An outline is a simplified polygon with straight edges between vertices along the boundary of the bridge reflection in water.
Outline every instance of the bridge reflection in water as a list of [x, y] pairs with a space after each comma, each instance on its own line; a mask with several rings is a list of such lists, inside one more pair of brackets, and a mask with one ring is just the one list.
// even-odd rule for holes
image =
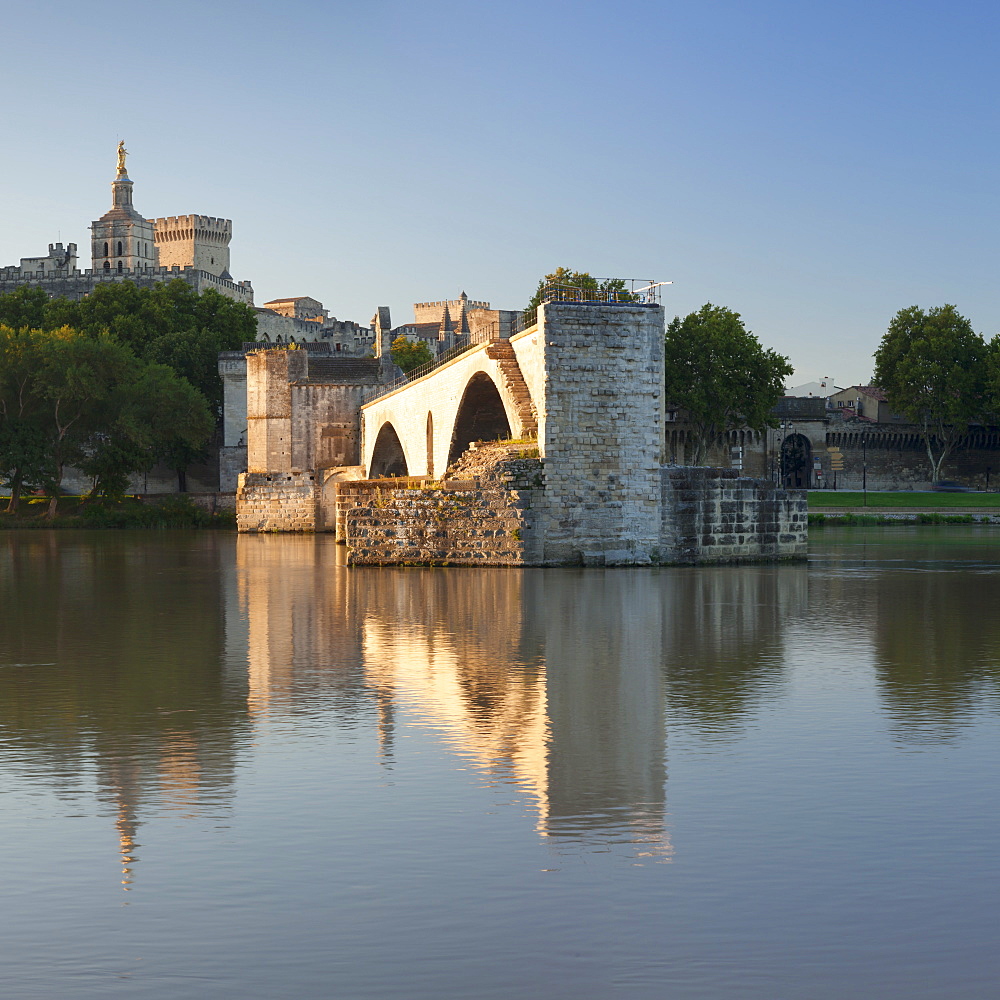
[[382, 763], [394, 767], [396, 737], [402, 725], [427, 731], [492, 784], [511, 784], [526, 793], [542, 836], [585, 842], [631, 841], [648, 845], [647, 853], [665, 857], [671, 852], [666, 819], [666, 695], [706, 729], [732, 726], [781, 670], [779, 618], [795, 613], [805, 599], [804, 572], [796, 567], [718, 570], [429, 570], [344, 568], [341, 548], [324, 538], [243, 535], [237, 545], [238, 606], [227, 615], [232, 667], [247, 649], [248, 711], [264, 727], [272, 714], [334, 707], [346, 719], [374, 713]]

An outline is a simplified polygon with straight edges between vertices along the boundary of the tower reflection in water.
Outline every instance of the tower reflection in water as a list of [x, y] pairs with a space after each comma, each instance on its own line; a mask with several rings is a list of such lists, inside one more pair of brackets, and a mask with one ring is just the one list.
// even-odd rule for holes
[[394, 766], [396, 733], [402, 725], [426, 729], [493, 784], [513, 784], [526, 792], [542, 836], [585, 843], [631, 842], [648, 845], [648, 853], [666, 857], [671, 852], [666, 820], [665, 699], [668, 692], [693, 719], [732, 725], [781, 670], [781, 619], [804, 599], [803, 575], [795, 570], [760, 568], [724, 572], [680, 570], [418, 570], [345, 568], [342, 550], [325, 539], [240, 536], [237, 558], [240, 612], [228, 620], [244, 624], [229, 636], [235, 664], [240, 644], [247, 642], [248, 706], [260, 726], [276, 713], [333, 707], [347, 723], [371, 716], [385, 767]]
[[94, 793], [115, 819], [123, 888], [130, 889], [136, 876], [143, 817], [169, 811], [184, 817], [222, 818], [230, 807], [236, 752], [246, 726], [241, 686], [230, 690], [222, 672], [224, 641], [219, 579], [235, 558], [235, 539], [208, 532], [177, 545], [157, 545], [125, 533], [7, 532], [0, 541], [0, 602], [4, 609], [0, 645], [0, 741], [5, 769], [69, 803]]

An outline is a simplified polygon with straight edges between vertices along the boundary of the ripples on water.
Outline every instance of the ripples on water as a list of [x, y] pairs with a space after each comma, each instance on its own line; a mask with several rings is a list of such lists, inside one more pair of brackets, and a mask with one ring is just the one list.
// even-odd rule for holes
[[996, 781], [1000, 581], [995, 530], [904, 528], [817, 531], [809, 566], [636, 570], [347, 570], [330, 538], [239, 537], [208, 533], [0, 533], [0, 830], [5, 850], [6, 982], [11, 997], [396, 997], [975, 997], [989, 995], [996, 977]]

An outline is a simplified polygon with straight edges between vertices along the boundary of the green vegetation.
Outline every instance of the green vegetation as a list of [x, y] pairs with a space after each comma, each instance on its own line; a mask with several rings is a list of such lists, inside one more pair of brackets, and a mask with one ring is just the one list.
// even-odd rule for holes
[[897, 492], [868, 492], [865, 505], [865, 494], [860, 491], [846, 491], [816, 490], [808, 492], [808, 500], [810, 508], [838, 508], [866, 506], [871, 509], [886, 508], [948, 508], [993, 507], [1000, 508], [1000, 493], [962, 493], [901, 491]]
[[566, 290], [578, 290], [583, 293], [581, 297], [600, 301], [609, 299], [621, 302], [631, 302], [635, 297], [627, 290], [624, 279], [607, 279], [599, 283], [590, 273], [575, 271], [559, 266], [555, 271], [541, 279], [535, 292], [524, 311], [526, 315], [536, 309], [545, 299], [547, 289], [557, 285]]
[[739, 313], [709, 303], [683, 319], [676, 317], [668, 325], [665, 338], [665, 389], [667, 401], [686, 410], [695, 433], [694, 465], [702, 464], [708, 449], [720, 442], [730, 430], [746, 426], [758, 432], [778, 423], [771, 411], [784, 393], [784, 379], [794, 371], [787, 358], [763, 347], [755, 336], [746, 329]]
[[390, 349], [390, 354], [393, 362], [406, 374], [434, 360], [434, 356], [427, 345], [422, 341], [412, 341], [401, 335], [393, 340]]
[[120, 497], [127, 491], [130, 474], [150, 469], [159, 460], [190, 461], [210, 436], [215, 423], [202, 393], [166, 365], [140, 361], [129, 347], [104, 331], [91, 336], [69, 327], [47, 330], [0, 326], [0, 480], [12, 490], [7, 512], [16, 513], [23, 490], [42, 489], [52, 494], [50, 514], [54, 514], [65, 467], [75, 465], [94, 479], [93, 496]]
[[213, 513], [200, 508], [188, 497], [172, 495], [150, 501], [142, 501], [132, 497], [110, 500], [95, 501], [84, 497], [63, 497], [58, 516], [53, 519], [47, 515], [48, 498], [33, 497], [23, 504], [18, 514], [0, 513], [0, 529], [63, 528], [158, 528], [235, 528], [235, 515], [233, 511], [220, 510]]
[[899, 311], [891, 322], [875, 354], [874, 383], [885, 390], [890, 408], [920, 427], [931, 469], [932, 482], [941, 479], [941, 466], [967, 431], [970, 422], [984, 418], [991, 408], [989, 397], [989, 358], [997, 353], [997, 340], [989, 346], [952, 304], [926, 310], [913, 306]]
[[945, 514], [933, 512], [891, 516], [887, 514], [879, 513], [868, 514], [851, 512], [841, 514], [808, 512], [808, 522], [810, 526], [842, 526], [879, 525], [884, 526], [961, 524], [977, 524], [977, 518], [969, 514]]
[[143, 290], [128, 282], [101, 285], [86, 299], [49, 298], [41, 289], [27, 287], [0, 297], [0, 482], [11, 490], [8, 512], [16, 513], [22, 492], [41, 488], [53, 496], [50, 515], [54, 515], [64, 469], [72, 464], [94, 479], [94, 496], [121, 498], [132, 475], [162, 462], [176, 470], [182, 490], [186, 467], [199, 458], [221, 415], [222, 387], [217, 368], [219, 350], [236, 349], [256, 336], [256, 319], [252, 309], [210, 290], [199, 296], [180, 279]]

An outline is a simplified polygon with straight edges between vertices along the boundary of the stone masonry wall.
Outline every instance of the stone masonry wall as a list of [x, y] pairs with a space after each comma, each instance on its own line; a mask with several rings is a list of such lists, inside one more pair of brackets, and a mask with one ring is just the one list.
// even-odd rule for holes
[[544, 398], [539, 409], [539, 449], [545, 463], [545, 489], [548, 514], [544, 528], [546, 564], [621, 565], [651, 563], [660, 547], [660, 472], [664, 435], [663, 400], [663, 351], [664, 317], [662, 307], [618, 304], [547, 303], [539, 308], [539, 325], [544, 347]]
[[737, 470], [696, 467], [665, 467], [661, 471], [662, 493], [661, 551], [658, 558], [662, 562], [695, 564], [806, 558], [808, 517], [805, 491], [779, 489], [770, 481], [741, 478]]
[[532, 507], [533, 492], [498, 488], [443, 489], [393, 488], [390, 483], [340, 484], [339, 505], [342, 528], [348, 550], [348, 565], [385, 565], [514, 566], [537, 565], [540, 553]]
[[312, 532], [316, 530], [317, 510], [317, 487], [315, 475], [308, 473], [296, 475], [286, 474], [244, 473], [240, 475], [236, 496], [237, 526], [238, 532]]

